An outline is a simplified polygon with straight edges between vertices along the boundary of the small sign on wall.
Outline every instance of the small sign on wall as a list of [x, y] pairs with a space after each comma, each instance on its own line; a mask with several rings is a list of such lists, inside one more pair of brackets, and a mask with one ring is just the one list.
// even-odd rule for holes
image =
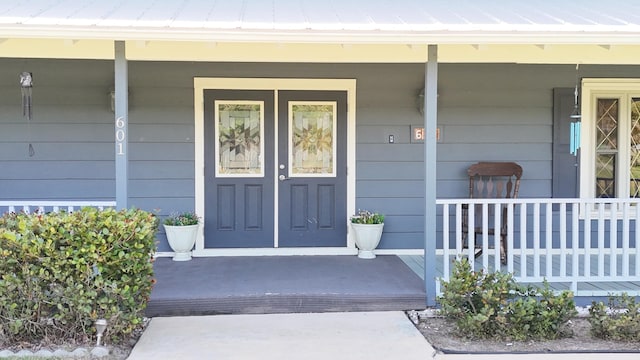
[[[425, 139], [425, 135], [426, 136], [424, 127], [420, 126], [416, 126], [412, 125], [411, 128], [411, 142], [414, 143], [423, 143]], [[436, 141], [441, 143], [442, 135], [441, 127], [437, 127], [435, 137], [436, 135]]]

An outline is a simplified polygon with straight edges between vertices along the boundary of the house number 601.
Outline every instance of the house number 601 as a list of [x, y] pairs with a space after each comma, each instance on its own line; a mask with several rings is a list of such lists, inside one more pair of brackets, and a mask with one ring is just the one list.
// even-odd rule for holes
[[118, 117], [115, 124], [116, 126], [116, 131], [115, 135], [116, 139], [116, 147], [117, 155], [124, 155], [124, 142], [126, 138], [125, 127], [125, 122], [124, 117]]

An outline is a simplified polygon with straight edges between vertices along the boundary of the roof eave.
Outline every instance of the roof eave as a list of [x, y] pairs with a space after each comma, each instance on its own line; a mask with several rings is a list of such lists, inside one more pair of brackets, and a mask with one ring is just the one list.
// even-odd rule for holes
[[262, 29], [218, 29], [151, 27], [114, 27], [42, 25], [0, 25], [0, 38], [78, 39], [115, 40], [135, 40], [241, 42], [272, 43], [311, 43], [356, 44], [612, 44], [640, 44], [640, 29], [595, 29], [591, 31], [566, 30], [562, 31], [553, 29], [549, 30], [491, 29], [447, 29], [412, 31], [368, 30], [338, 30], [280, 29], [276, 30]]

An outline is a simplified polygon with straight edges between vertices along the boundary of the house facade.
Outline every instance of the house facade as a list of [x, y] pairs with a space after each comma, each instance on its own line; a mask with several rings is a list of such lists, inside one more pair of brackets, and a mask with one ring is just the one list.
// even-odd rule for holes
[[[420, 2], [398, 1], [391, 5], [358, 1], [325, 2], [285, 1], [210, 2], [194, 0], [148, 8], [142, 0], [116, 5], [85, 1], [0, 6], [0, 201], [115, 201], [118, 207], [137, 207], [163, 215], [191, 209], [205, 220], [196, 245], [195, 256], [250, 255], [356, 254], [348, 229], [348, 216], [363, 208], [386, 214], [385, 228], [378, 254], [425, 254], [425, 264], [431, 263], [446, 244], [442, 210], [435, 200], [466, 198], [468, 193], [467, 168], [478, 161], [515, 161], [524, 168], [519, 198], [540, 199], [637, 199], [637, 136], [640, 132], [640, 22], [632, 15], [637, 6], [621, 2], [507, 2], [499, 6], [489, 1]], [[579, 136], [570, 131], [577, 104], [582, 126]], [[159, 233], [158, 255], [171, 255], [163, 233]], [[628, 230], [627, 252], [637, 254], [634, 231]], [[23, 73], [32, 74], [32, 86], [20, 82]], [[437, 271], [427, 264], [427, 279]], [[639, 272], [634, 264], [628, 277]]]

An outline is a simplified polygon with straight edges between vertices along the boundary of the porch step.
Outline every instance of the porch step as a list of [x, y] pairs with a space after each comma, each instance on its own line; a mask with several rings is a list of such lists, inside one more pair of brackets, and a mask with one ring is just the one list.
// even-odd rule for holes
[[370, 260], [359, 259], [355, 256], [275, 256], [253, 257], [219, 257], [197, 258], [187, 262], [175, 262], [168, 258], [158, 258], [154, 264], [156, 283], [146, 310], [148, 317], [223, 314], [247, 314], [358, 311], [389, 311], [423, 309], [426, 303], [424, 283], [407, 265], [396, 256], [386, 255]]

